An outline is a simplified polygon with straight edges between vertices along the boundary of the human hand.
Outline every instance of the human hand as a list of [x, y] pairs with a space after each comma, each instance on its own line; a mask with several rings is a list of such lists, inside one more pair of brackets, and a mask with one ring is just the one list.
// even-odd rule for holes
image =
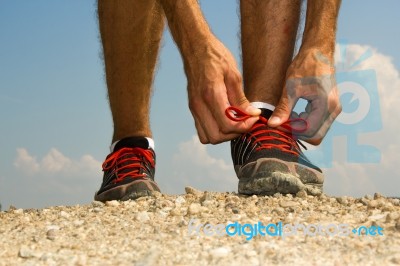
[[[334, 73], [333, 59], [325, 56], [317, 50], [313, 49], [309, 49], [298, 54], [288, 69], [286, 77], [286, 83], [280, 100], [275, 110], [268, 123], [272, 127], [276, 127], [288, 120], [290, 115], [295, 118], [299, 117], [306, 120], [309, 126], [307, 130], [297, 137], [313, 145], [319, 145], [335, 119], [340, 113], [342, 109], [336, 84]], [[301, 98], [309, 101], [304, 112], [297, 114], [292, 111], [297, 102]]]
[[[251, 106], [244, 94], [242, 86], [242, 77], [237, 67], [235, 59], [226, 47], [216, 39], [208, 42], [206, 49], [196, 53], [188, 55], [183, 55], [185, 64], [185, 70], [188, 81], [188, 87], [189, 107], [194, 118], [196, 127], [200, 141], [204, 144], [215, 144], [236, 138], [242, 133], [247, 132], [257, 120], [261, 112], [260, 110]], [[225, 110], [230, 106], [234, 106], [254, 117], [252, 117], [244, 121], [233, 121], [226, 117]]]

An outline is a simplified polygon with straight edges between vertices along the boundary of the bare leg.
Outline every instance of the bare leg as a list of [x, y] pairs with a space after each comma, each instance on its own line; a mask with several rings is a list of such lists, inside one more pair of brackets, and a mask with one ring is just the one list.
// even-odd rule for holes
[[162, 10], [157, 1], [123, 0], [98, 0], [98, 9], [100, 30], [103, 46], [108, 93], [114, 124], [114, 130], [113, 141], [132, 136], [138, 136], [151, 137], [151, 132], [149, 119], [150, 97], [156, 62], [164, 25], [164, 16]]
[[301, 0], [241, 0], [240, 4], [241, 16], [241, 38], [243, 62], [243, 73], [245, 93], [247, 97], [250, 101], [254, 101], [265, 102], [273, 105], [277, 105], [281, 96], [285, 80], [286, 72], [292, 60], [300, 14]]

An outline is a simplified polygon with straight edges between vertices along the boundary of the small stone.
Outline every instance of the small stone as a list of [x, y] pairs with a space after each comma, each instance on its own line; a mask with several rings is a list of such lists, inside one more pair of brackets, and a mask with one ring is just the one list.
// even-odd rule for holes
[[398, 220], [395, 225], [395, 229], [398, 231], [400, 231], [400, 220]]
[[46, 234], [47, 239], [51, 240], [55, 240], [56, 236], [56, 230], [52, 229], [51, 229], [47, 231]]
[[144, 222], [150, 220], [150, 218], [148, 212], [144, 211], [140, 211], [142, 212], [138, 212], [135, 216], [135, 219], [140, 222]]
[[23, 214], [23, 209], [16, 209], [12, 211], [14, 212], [12, 213], [19, 214]]
[[189, 207], [188, 212], [193, 215], [194, 214], [198, 214], [201, 210], [201, 205], [198, 203], [192, 203]]
[[61, 228], [59, 226], [55, 225], [48, 225], [46, 228], [47, 231], [52, 230], [58, 230]]
[[231, 251], [231, 249], [226, 247], [220, 247], [215, 249], [214, 249], [210, 251], [211, 256], [215, 258], [220, 258], [225, 257], [229, 255]]
[[104, 210], [102, 208], [98, 207], [97, 207], [92, 210], [96, 213], [102, 212]]
[[104, 206], [105, 204], [102, 202], [98, 201], [94, 201], [93, 200], [92, 205], [95, 209], [96, 207], [100, 208]]
[[383, 198], [383, 197], [380, 193], [376, 192], [378, 193], [374, 193], [374, 197], [375, 201], [377, 199]]
[[373, 200], [373, 197], [370, 195], [365, 195], [365, 198], [368, 200]]
[[215, 201], [213, 200], [206, 200], [202, 202], [201, 205], [206, 207], [210, 207], [214, 205]]
[[239, 209], [235, 208], [232, 208], [232, 213], [237, 214], [239, 213]]
[[400, 206], [400, 199], [398, 198], [392, 198], [390, 199], [389, 199], [391, 203], [395, 206]]
[[182, 196], [178, 196], [175, 200], [175, 204], [180, 205], [185, 203], [186, 201]]
[[369, 201], [365, 198], [362, 198], [358, 201], [361, 201], [359, 202], [366, 206], [368, 206]]
[[197, 196], [201, 195], [202, 193], [201, 191], [189, 186], [184, 188], [186, 189], [185, 190], [186, 194], [191, 194]]
[[368, 207], [371, 208], [377, 208], [378, 206], [378, 201], [376, 200], [372, 200], [368, 202]]
[[337, 202], [336, 198], [329, 198], [330, 205], [331, 204], [337, 203]]
[[205, 201], [212, 201], [213, 199], [212, 195], [208, 192], [207, 191], [205, 192], [204, 193], [200, 199], [200, 202], [203, 203]]
[[162, 193], [158, 191], [152, 191], [151, 194], [153, 197], [158, 198], [162, 198]]
[[341, 196], [343, 197], [339, 197], [335, 199], [339, 202], [337, 203], [339, 203], [343, 205], [347, 205], [348, 204], [348, 200], [346, 196]]
[[392, 212], [387, 215], [388, 219], [393, 220], [395, 220], [400, 219], [400, 212]]
[[84, 224], [86, 222], [83, 220], [76, 220], [72, 223], [76, 226], [80, 226]]
[[163, 219], [166, 219], [164, 218], [168, 217], [168, 213], [161, 210], [160, 210], [158, 211], [157, 212], [157, 216]]
[[275, 213], [279, 215], [283, 214], [285, 212], [284, 208], [280, 207], [276, 207], [278, 208], [274, 208], [271, 212], [271, 213]]
[[272, 196], [276, 198], [281, 198], [283, 195], [280, 193], [276, 193]]
[[68, 218], [70, 217], [70, 214], [66, 213], [68, 212], [62, 211], [61, 210], [60, 215], [61, 217]]
[[171, 210], [170, 213], [171, 216], [180, 216], [181, 214], [181, 213], [179, 208], [175, 208]]
[[376, 221], [382, 219], [386, 217], [386, 214], [378, 214], [376, 215], [370, 216], [369, 215], [368, 220], [372, 221]]
[[107, 206], [114, 207], [116, 207], [120, 205], [120, 202], [116, 200], [111, 200], [113, 201], [108, 201], [104, 204]]
[[20, 250], [19, 251], [18, 256], [22, 258], [29, 258], [34, 257], [34, 252], [32, 250], [25, 246], [21, 246]]
[[302, 198], [304, 198], [302, 199], [307, 198], [307, 192], [304, 190], [300, 190], [302, 191], [297, 192], [296, 197]]
[[319, 196], [320, 199], [324, 201], [325, 200], [328, 198], [325, 194], [321, 193]]
[[294, 207], [300, 204], [298, 202], [290, 201], [282, 201], [278, 204], [282, 207], [285, 208]]

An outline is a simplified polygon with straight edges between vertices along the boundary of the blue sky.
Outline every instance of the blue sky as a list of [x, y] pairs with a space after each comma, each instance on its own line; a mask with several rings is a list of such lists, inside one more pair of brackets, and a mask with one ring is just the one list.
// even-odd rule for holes
[[[107, 100], [97, 22], [95, 1], [80, 1], [42, 0], [30, 1], [0, 0], [0, 201], [6, 208], [11, 204], [21, 207], [40, 207], [59, 204], [83, 204], [91, 201], [102, 179], [99, 165], [107, 155], [112, 133], [112, 122]], [[400, 53], [399, 46], [400, 41], [399, 16], [400, 2], [395, 0], [380, 2], [355, 0], [343, 2], [338, 25], [338, 40], [346, 40], [349, 44], [349, 55], [355, 58], [367, 49], [372, 49], [374, 56], [367, 60], [363, 66], [378, 73], [378, 86], [383, 124], [382, 130], [365, 137], [366, 142], [379, 140], [376, 145], [384, 148], [380, 162], [371, 164], [359, 163], [349, 164], [342, 158], [346, 148], [342, 137], [336, 140], [335, 162], [327, 171], [325, 191], [332, 195], [349, 195], [358, 196], [376, 191], [391, 195], [400, 195], [395, 187], [400, 185], [397, 172], [394, 167], [400, 161], [392, 156], [400, 151], [400, 138], [394, 135], [400, 128], [388, 119], [400, 103], [399, 86]], [[186, 83], [180, 55], [166, 30], [157, 76], [155, 80], [151, 119], [157, 154], [157, 180], [165, 193], [183, 193], [185, 185], [192, 185], [201, 189], [224, 191], [236, 190], [236, 178], [232, 169], [228, 144], [213, 146], [201, 146], [193, 137], [196, 133], [191, 115], [187, 107]], [[205, 15], [215, 33], [240, 61], [239, 44], [237, 36], [239, 24], [236, 1], [228, 0], [215, 1], [203, 0], [201, 4]]]

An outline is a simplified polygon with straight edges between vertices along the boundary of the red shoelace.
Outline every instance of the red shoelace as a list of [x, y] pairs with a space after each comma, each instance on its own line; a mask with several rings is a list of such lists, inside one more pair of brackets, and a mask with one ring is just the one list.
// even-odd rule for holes
[[[270, 149], [274, 148], [299, 156], [300, 148], [293, 150], [292, 147], [294, 144], [297, 148], [299, 143], [305, 150], [306, 148], [292, 133], [303, 133], [308, 129], [308, 125], [307, 121], [301, 118], [291, 119], [282, 124], [280, 127], [290, 132], [286, 132], [278, 129], [267, 129], [264, 127], [268, 124], [268, 120], [264, 117], [260, 116], [259, 121], [254, 124], [252, 128], [250, 133], [250, 137], [255, 139], [260, 145], [256, 150], [265, 149]], [[253, 116], [246, 113], [235, 107], [231, 106], [226, 109], [225, 112], [226, 116], [230, 119], [237, 122], [243, 121]], [[305, 126], [302, 127], [294, 127], [293, 124], [299, 122]], [[271, 143], [270, 141], [280, 141], [282, 144]]]
[[[154, 167], [155, 165], [152, 152], [148, 150], [140, 148], [122, 148], [117, 151], [111, 154], [104, 162], [102, 166], [104, 172], [112, 168], [116, 167], [117, 178], [113, 181], [116, 183], [120, 182], [127, 177], [136, 178], [145, 176], [145, 174], [140, 174], [140, 169], [145, 169], [141, 162], [143, 157]], [[127, 170], [125, 174], [121, 172]]]

